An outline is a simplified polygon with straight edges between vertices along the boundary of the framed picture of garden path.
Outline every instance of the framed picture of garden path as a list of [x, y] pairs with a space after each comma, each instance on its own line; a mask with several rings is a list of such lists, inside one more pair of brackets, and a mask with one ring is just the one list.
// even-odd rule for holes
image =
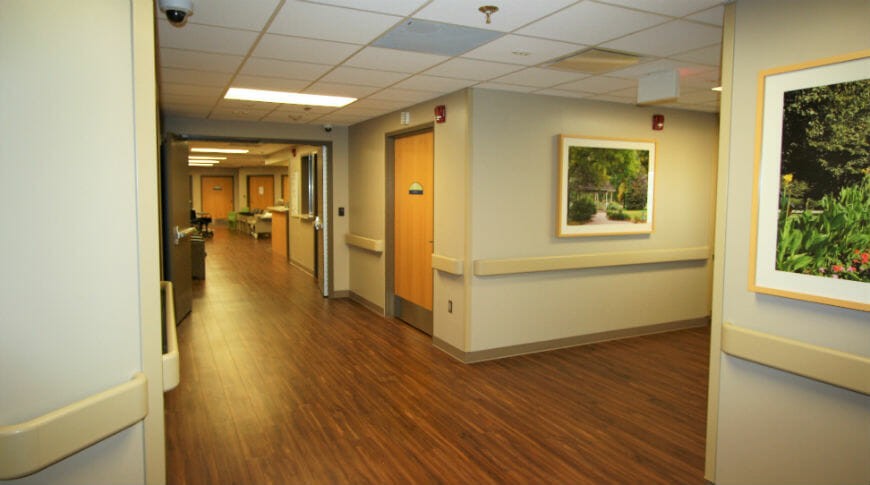
[[656, 143], [651, 140], [643, 140], [563, 135], [559, 135], [559, 187], [556, 235], [562, 237], [618, 235], [653, 233], [654, 227], [654, 202]]
[[752, 291], [870, 312], [870, 54], [869, 50], [831, 58], [762, 71], [759, 75], [755, 149], [755, 162], [748, 288]]

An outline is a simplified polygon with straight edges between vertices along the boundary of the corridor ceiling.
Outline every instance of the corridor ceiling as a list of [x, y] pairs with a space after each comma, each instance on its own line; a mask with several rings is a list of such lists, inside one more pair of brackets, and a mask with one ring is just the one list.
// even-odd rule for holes
[[[159, 84], [161, 110], [167, 115], [212, 119], [350, 125], [461, 89], [475, 87], [631, 104], [636, 104], [638, 79], [652, 73], [677, 69], [680, 73], [679, 101], [664, 106], [707, 112], [719, 111], [719, 94], [710, 89], [719, 84], [723, 8], [721, 0], [205, 0], [194, 0], [194, 12], [183, 27], [172, 26], [158, 8]], [[355, 97], [357, 101], [340, 109], [229, 100], [222, 99], [229, 87], [239, 87]], [[548, 63], [591, 47], [639, 55], [639, 64], [598, 75], [547, 68]], [[428, 42], [401, 42], [401, 30], [431, 37], [433, 45], [445, 41], [444, 51], [460, 52], [448, 55], [419, 52]], [[486, 5], [498, 6], [489, 25], [479, 7]], [[456, 39], [457, 35], [483, 44], [465, 49]]]

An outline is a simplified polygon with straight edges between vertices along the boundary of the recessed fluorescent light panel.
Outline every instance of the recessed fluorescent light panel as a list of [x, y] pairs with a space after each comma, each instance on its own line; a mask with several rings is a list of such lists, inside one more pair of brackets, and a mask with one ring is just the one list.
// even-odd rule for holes
[[505, 34], [500, 32], [416, 19], [412, 19], [398, 25], [371, 44], [372, 46], [402, 50], [449, 56], [460, 55]]
[[357, 100], [357, 98], [319, 95], [276, 91], [272, 91], [242, 88], [230, 88], [225, 96], [226, 99], [267, 102], [311, 106], [342, 107]]
[[187, 165], [194, 167], [210, 167], [214, 165], [214, 163], [207, 163], [193, 162], [189, 162], [189, 164]]
[[227, 158], [228, 157], [214, 156], [189, 156], [189, 160], [226, 160]]
[[593, 48], [589, 49], [557, 59], [546, 66], [547, 68], [592, 74], [600, 74], [609, 72], [624, 68], [637, 64], [641, 60], [640, 56], [624, 53]]
[[237, 149], [215, 148], [191, 148], [190, 151], [193, 152], [218, 153], [223, 153], [240, 154], [247, 153], [250, 151], [247, 149]]
[[218, 160], [214, 159], [189, 159], [189, 164], [217, 164], [221, 163]]

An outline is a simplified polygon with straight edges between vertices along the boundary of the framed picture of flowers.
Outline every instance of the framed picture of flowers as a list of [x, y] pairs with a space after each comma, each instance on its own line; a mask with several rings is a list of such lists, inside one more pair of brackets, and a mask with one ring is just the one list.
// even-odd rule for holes
[[646, 234], [653, 232], [656, 147], [655, 141], [643, 140], [559, 135], [559, 190], [556, 233], [558, 237]]
[[870, 50], [759, 72], [752, 224], [749, 269], [749, 290], [870, 312], [870, 54]]

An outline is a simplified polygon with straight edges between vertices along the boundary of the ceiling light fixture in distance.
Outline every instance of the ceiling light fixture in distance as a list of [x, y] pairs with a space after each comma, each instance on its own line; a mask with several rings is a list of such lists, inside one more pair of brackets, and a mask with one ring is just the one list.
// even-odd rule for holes
[[357, 100], [357, 98], [331, 96], [297, 93], [240, 88], [230, 88], [226, 94], [224, 99], [229, 99], [277, 103], [314, 106], [341, 107], [345, 106]]
[[227, 158], [228, 157], [216, 156], [189, 156], [189, 160], [226, 160]]
[[195, 167], [211, 167], [216, 164], [214, 163], [192, 162], [189, 162], [188, 166]]
[[221, 162], [216, 159], [190, 159], [189, 157], [189, 164], [218, 164]]
[[713, 91], [720, 92], [722, 92], [723, 89], [722, 86], [717, 86], [710, 89]]
[[218, 153], [223, 153], [240, 154], [247, 153], [250, 151], [247, 149], [238, 149], [216, 148], [191, 148], [190, 151], [193, 152]]

